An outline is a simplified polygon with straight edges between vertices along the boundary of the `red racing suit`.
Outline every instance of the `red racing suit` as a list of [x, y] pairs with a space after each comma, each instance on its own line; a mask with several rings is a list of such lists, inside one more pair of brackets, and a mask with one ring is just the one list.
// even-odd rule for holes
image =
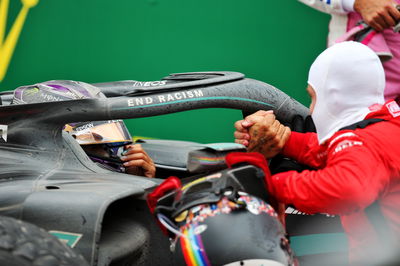
[[[373, 119], [377, 118], [386, 120], [372, 124], [360, 129], [337, 131], [326, 143], [319, 145], [316, 133], [292, 133], [283, 151], [284, 155], [318, 170], [305, 170], [300, 173], [291, 171], [276, 174], [267, 179], [269, 192], [283, 203], [292, 204], [300, 211], [308, 213], [323, 213], [340, 215], [342, 224], [349, 239], [349, 250], [350, 262], [355, 264], [369, 249], [371, 243], [377, 243], [379, 236], [377, 231], [366, 214], [365, 209], [373, 203], [377, 202], [391, 232], [396, 240], [400, 240], [400, 107], [393, 101], [388, 101], [379, 109], [368, 114], [365, 119]], [[400, 246], [397, 244], [397, 251], [400, 250]]]

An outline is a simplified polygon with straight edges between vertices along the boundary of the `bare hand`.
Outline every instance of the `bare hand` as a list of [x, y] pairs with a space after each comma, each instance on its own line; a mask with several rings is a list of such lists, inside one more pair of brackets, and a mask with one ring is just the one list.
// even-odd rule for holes
[[253, 114], [246, 117], [245, 119], [235, 122], [234, 126], [236, 130], [237, 131], [234, 132], [235, 142], [243, 145], [247, 147], [249, 144], [250, 137], [249, 132], [249, 128], [258, 121], [263, 118], [264, 115], [273, 113], [273, 111], [268, 111], [260, 110]]
[[251, 126], [249, 131], [250, 139], [248, 150], [252, 152], [258, 152], [264, 155], [268, 159], [273, 157], [281, 151], [289, 138], [292, 131], [287, 127], [283, 125], [276, 119], [274, 114], [266, 114], [253, 125]]
[[354, 6], [354, 10], [360, 14], [365, 22], [376, 30], [381, 31], [387, 28], [395, 26], [400, 19], [400, 11], [396, 8], [397, 2], [390, 0], [355, 0]]
[[150, 178], [155, 177], [156, 168], [153, 161], [143, 149], [140, 144], [125, 145], [126, 150], [121, 158], [122, 161], [124, 161], [125, 172], [129, 174], [145, 176]]

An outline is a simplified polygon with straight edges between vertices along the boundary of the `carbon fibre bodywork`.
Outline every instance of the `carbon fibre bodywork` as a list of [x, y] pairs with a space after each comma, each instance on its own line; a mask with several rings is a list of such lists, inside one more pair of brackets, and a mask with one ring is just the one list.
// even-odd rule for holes
[[[168, 242], [161, 234], [146, 207], [144, 195], [161, 182], [161, 179], [152, 179], [107, 171], [93, 163], [71, 136], [62, 131], [64, 124], [72, 122], [136, 118], [152, 116], [202, 108], [230, 108], [243, 110], [244, 115], [261, 109], [273, 110], [279, 120], [289, 123], [295, 115], [307, 116], [308, 109], [282, 92], [263, 82], [245, 78], [243, 74], [232, 72], [191, 73], [173, 74], [157, 82], [147, 82], [127, 81], [95, 84], [107, 95], [108, 99], [89, 99], [19, 105], [0, 105], [0, 125], [3, 139], [0, 146], [0, 214], [17, 218], [37, 225], [49, 231], [63, 235], [71, 246], [85, 257], [91, 265], [117, 265], [129, 260], [131, 264], [152, 265], [166, 265], [172, 263], [168, 250]], [[2, 98], [4, 104], [10, 100], [10, 94], [3, 93]]]

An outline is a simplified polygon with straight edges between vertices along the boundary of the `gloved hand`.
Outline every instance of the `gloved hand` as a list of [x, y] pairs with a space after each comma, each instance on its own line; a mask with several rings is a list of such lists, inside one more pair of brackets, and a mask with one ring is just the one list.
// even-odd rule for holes
[[[269, 167], [272, 174], [288, 171], [294, 170], [298, 172], [308, 169], [310, 169], [307, 165], [300, 164], [293, 160], [285, 157], [281, 155], [278, 155], [273, 158], [270, 161]], [[305, 120], [301, 115], [299, 115], [294, 117], [290, 125], [291, 130], [297, 132], [303, 133], [310, 132], [317, 132], [311, 116], [306, 116]]]
[[302, 133], [311, 132], [316, 132], [316, 129], [313, 121], [311, 116], [309, 115], [305, 117], [305, 119], [301, 116], [299, 115], [295, 115], [297, 116], [294, 116], [290, 125], [290, 129], [293, 131]]

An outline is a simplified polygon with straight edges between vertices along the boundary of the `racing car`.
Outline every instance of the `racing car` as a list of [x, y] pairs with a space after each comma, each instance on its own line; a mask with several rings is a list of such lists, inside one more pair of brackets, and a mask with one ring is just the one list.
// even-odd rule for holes
[[[98, 166], [88, 157], [71, 135], [62, 130], [66, 124], [75, 122], [141, 118], [201, 108], [229, 108], [242, 110], [244, 116], [259, 110], [272, 110], [280, 121], [289, 125], [297, 118], [305, 118], [308, 114], [307, 108], [275, 87], [263, 82], [247, 78], [243, 74], [235, 72], [191, 72], [172, 74], [157, 81], [140, 82], [132, 80], [93, 84], [106, 95], [106, 99], [86, 99], [15, 105], [11, 105], [12, 92], [1, 92], [0, 121], [0, 215], [23, 221], [43, 229], [67, 243], [78, 256], [82, 256], [89, 265], [177, 265], [176, 258], [170, 250], [171, 244], [159, 228], [146, 203], [146, 195], [163, 182], [166, 177], [173, 175], [185, 180], [208, 175], [216, 171], [222, 171], [227, 166], [220, 160], [213, 164], [195, 159], [200, 157], [219, 158], [232, 151], [244, 150], [236, 144], [203, 144], [192, 142], [161, 140], [141, 140], [142, 145], [153, 159], [157, 167], [158, 177], [152, 179], [113, 172]], [[9, 252], [1, 244], [0, 252]]]

